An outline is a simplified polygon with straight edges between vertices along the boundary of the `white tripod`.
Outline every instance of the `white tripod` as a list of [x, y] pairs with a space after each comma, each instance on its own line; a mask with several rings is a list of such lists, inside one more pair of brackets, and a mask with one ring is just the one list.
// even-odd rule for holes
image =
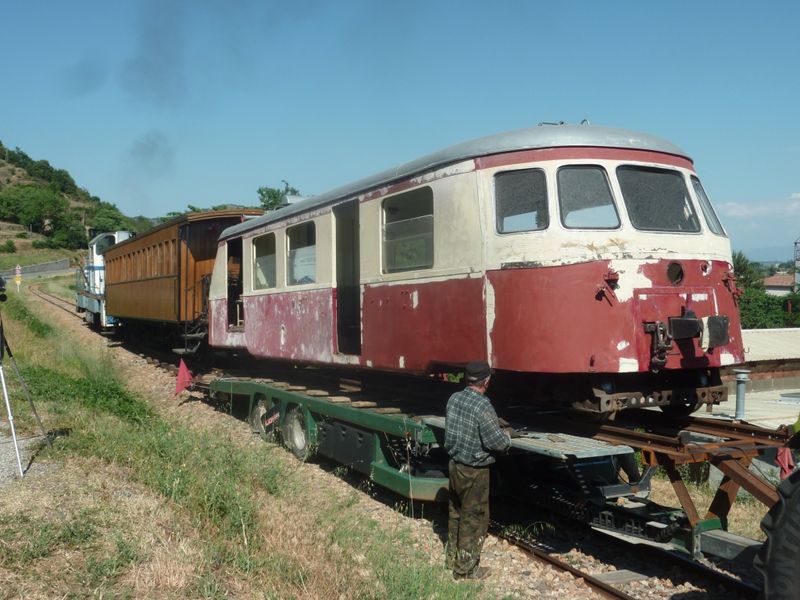
[[16, 375], [24, 391], [31, 408], [33, 414], [49, 446], [51, 444], [50, 439], [46, 432], [33, 403], [33, 401], [27, 386], [18, 369], [9, 345], [5, 336], [2, 320], [0, 317], [0, 382], [6, 407], [9, 422], [16, 455], [16, 459], [19, 472], [20, 478], [24, 477], [24, 472], [22, 467], [20, 453], [15, 429], [13, 416], [6, 381], [4, 369], [4, 356], [7, 353], [13, 367]]

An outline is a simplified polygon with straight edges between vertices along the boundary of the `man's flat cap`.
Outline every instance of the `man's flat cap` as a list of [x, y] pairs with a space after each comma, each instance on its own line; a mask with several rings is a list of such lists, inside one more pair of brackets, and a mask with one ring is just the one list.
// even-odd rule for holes
[[468, 383], [474, 383], [482, 381], [489, 377], [492, 373], [492, 371], [489, 364], [484, 361], [472, 361], [466, 365], [465, 373]]

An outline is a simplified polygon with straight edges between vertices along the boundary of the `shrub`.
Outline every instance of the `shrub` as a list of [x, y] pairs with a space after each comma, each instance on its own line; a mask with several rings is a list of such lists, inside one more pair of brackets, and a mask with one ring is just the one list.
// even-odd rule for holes
[[16, 248], [15, 243], [11, 240], [7, 240], [4, 244], [0, 245], [0, 253], [16, 253]]
[[21, 232], [17, 234], [16, 235], [15, 237], [19, 239], [28, 239], [28, 233], [26, 232]]

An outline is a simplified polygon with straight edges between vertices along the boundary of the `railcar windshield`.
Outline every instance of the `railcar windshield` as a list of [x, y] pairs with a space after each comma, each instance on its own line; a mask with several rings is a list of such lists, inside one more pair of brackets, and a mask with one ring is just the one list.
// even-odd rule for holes
[[495, 193], [496, 225], [498, 233], [512, 233], [547, 229], [549, 221], [545, 173], [538, 169], [528, 169], [529, 170], [510, 171], [496, 174], [494, 179]]
[[104, 253], [109, 247], [115, 244], [115, 239], [113, 234], [109, 234], [101, 238], [95, 245], [95, 253], [99, 255]]
[[614, 229], [621, 225], [604, 169], [598, 166], [570, 166], [559, 169], [557, 178], [558, 182], [558, 193], [562, 224], [568, 228], [599, 229]]
[[715, 234], [725, 236], [726, 234], [722, 226], [700, 181], [696, 176], [692, 176], [691, 180], [702, 211], [709, 229]]
[[617, 176], [624, 200], [631, 222], [637, 229], [649, 231], [695, 233], [700, 231], [699, 220], [692, 205], [691, 199], [683, 176], [679, 171], [665, 169], [628, 165], [617, 167]]

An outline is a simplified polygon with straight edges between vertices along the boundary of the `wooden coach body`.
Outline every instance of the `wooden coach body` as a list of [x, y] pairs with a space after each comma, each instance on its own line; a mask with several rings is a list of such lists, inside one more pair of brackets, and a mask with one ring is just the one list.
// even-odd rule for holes
[[154, 321], [174, 324], [194, 321], [200, 317], [204, 309], [208, 285], [204, 287], [203, 280], [211, 274], [215, 260], [217, 240], [223, 229], [242, 222], [245, 215], [260, 216], [261, 210], [232, 210], [189, 213], [114, 246], [105, 251], [106, 271], [106, 304], [108, 314], [122, 320]]

